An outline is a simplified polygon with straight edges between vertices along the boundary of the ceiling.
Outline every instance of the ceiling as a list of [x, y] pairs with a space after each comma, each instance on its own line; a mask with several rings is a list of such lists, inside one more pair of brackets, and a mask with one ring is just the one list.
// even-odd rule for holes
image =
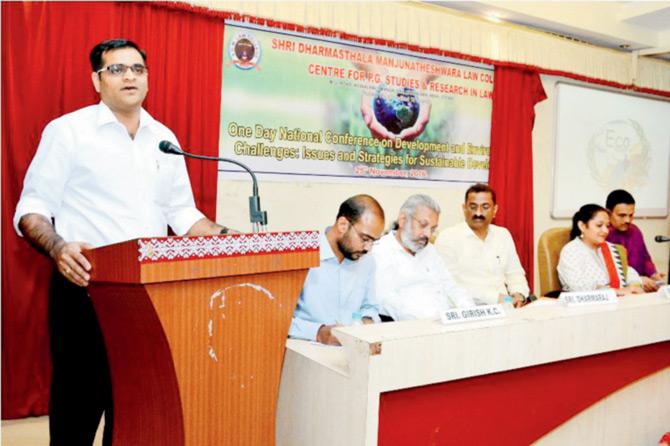
[[637, 52], [638, 56], [662, 58], [670, 61], [670, 2], [622, 1], [579, 2], [564, 1], [560, 2], [500, 1], [430, 1], [431, 4], [468, 13], [482, 17], [493, 22], [509, 22], [556, 34], [570, 39], [627, 52]]

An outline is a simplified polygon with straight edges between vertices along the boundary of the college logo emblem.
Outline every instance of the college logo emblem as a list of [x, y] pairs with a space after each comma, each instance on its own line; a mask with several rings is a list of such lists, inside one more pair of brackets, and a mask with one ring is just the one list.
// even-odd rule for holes
[[259, 62], [261, 55], [261, 48], [259, 43], [255, 36], [248, 32], [241, 32], [234, 36], [229, 45], [229, 54], [232, 64], [241, 69], [246, 70], [254, 68], [258, 70], [260, 69]]

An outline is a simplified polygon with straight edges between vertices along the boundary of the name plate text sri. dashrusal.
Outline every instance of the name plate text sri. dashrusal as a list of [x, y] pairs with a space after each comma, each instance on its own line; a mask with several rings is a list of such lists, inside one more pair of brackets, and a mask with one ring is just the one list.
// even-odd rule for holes
[[614, 304], [619, 303], [614, 289], [601, 289], [601, 290], [570, 292], [564, 292], [559, 295], [559, 300], [567, 304], [568, 307], [572, 307], [585, 305], [604, 304]]

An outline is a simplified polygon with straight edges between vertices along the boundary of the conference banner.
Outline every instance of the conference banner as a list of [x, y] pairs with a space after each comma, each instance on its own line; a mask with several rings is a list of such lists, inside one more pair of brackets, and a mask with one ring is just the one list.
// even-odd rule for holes
[[[271, 180], [349, 181], [353, 179], [401, 182], [487, 182], [488, 176], [493, 79], [491, 67], [338, 41], [315, 36], [275, 31], [246, 26], [227, 24], [225, 28], [220, 139], [220, 155], [246, 164], [253, 170]], [[238, 171], [232, 164], [220, 164], [220, 174]]]

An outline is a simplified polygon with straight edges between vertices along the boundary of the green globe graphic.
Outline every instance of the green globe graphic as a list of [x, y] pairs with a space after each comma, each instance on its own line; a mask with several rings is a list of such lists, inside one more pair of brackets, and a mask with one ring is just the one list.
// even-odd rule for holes
[[373, 108], [375, 116], [379, 122], [391, 133], [398, 134], [404, 129], [410, 127], [416, 123], [418, 116], [420, 107], [417, 94], [415, 90], [410, 88], [392, 89], [383, 84], [379, 84], [373, 99]]

